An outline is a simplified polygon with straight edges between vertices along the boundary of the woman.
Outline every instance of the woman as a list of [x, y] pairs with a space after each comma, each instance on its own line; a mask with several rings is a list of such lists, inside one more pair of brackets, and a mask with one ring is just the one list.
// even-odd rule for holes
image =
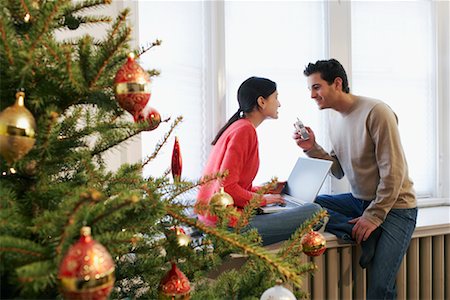
[[[276, 83], [266, 78], [250, 77], [242, 83], [238, 90], [239, 110], [233, 115], [219, 132], [212, 143], [213, 147], [203, 174], [205, 176], [228, 170], [228, 176], [221, 182], [215, 181], [204, 185], [200, 188], [197, 198], [197, 205], [208, 205], [211, 197], [223, 186], [226, 193], [231, 195], [238, 210], [242, 210], [256, 194], [258, 187], [253, 187], [252, 183], [258, 171], [259, 166], [258, 141], [256, 129], [267, 118], [277, 119], [279, 103]], [[256, 228], [263, 239], [263, 246], [288, 239], [303, 222], [309, 218], [316, 212], [320, 210], [320, 206], [313, 204], [305, 204], [303, 206], [271, 214], [257, 215], [250, 221], [248, 228]], [[285, 203], [280, 194], [280, 187], [275, 195], [272, 191], [261, 196], [260, 206]], [[217, 220], [216, 216], [199, 214], [199, 220], [208, 225], [214, 226]], [[236, 218], [230, 217], [229, 226], [234, 227], [237, 222]]]

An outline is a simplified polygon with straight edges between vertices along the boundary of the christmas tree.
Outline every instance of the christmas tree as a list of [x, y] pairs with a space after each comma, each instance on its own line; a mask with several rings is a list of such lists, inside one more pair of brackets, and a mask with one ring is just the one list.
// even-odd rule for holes
[[[157, 110], [143, 111], [151, 92], [147, 89], [150, 78], [158, 72], [151, 70], [143, 73], [136, 61], [141, 54], [162, 42], [157, 40], [144, 49], [129, 49], [131, 29], [127, 23], [128, 9], [123, 10], [115, 19], [105, 16], [93, 16], [87, 13], [111, 2], [107, 0], [92, 0], [73, 2], [69, 0], [9, 0], [0, 2], [0, 113], [1, 171], [0, 200], [1, 211], [0, 247], [1, 298], [18, 298], [41, 299], [72, 297], [146, 298], [171, 297], [169, 274], [175, 274], [185, 285], [176, 287], [175, 295], [200, 299], [225, 298], [257, 298], [279, 278], [292, 283], [297, 296], [305, 296], [300, 288], [301, 277], [315, 268], [312, 263], [303, 264], [300, 239], [325, 213], [319, 213], [297, 231], [277, 254], [271, 254], [261, 247], [258, 232], [252, 231], [241, 234], [242, 225], [232, 232], [226, 229], [226, 215], [234, 213], [234, 208], [217, 205], [211, 209], [222, 221], [214, 228], [203, 226], [190, 213], [192, 206], [182, 195], [209, 180], [219, 180], [228, 174], [216, 174], [195, 182], [183, 180], [179, 148], [174, 147], [174, 157], [166, 172], [158, 177], [143, 178], [142, 168], [156, 159], [161, 148], [165, 146], [183, 117], [161, 120]], [[144, 131], [152, 130], [157, 135], [159, 122], [168, 122], [169, 126], [152, 154], [136, 164], [125, 164], [115, 171], [108, 171], [104, 158], [105, 152], [118, 146]], [[64, 40], [54, 37], [58, 30], [72, 30], [98, 23], [110, 23], [105, 39], [98, 40], [89, 35]], [[248, 256], [247, 263], [238, 271], [225, 272], [214, 280], [207, 280], [207, 273], [216, 268], [229, 253], [243, 253]], [[251, 218], [254, 212], [250, 204], [243, 217]], [[80, 253], [88, 253], [80, 258], [75, 257]]]

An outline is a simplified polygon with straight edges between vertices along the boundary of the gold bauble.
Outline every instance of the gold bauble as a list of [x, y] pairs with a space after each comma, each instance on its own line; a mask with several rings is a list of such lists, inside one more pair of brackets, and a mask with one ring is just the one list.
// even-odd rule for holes
[[233, 199], [229, 194], [225, 192], [223, 187], [221, 187], [219, 192], [215, 193], [211, 198], [209, 203], [215, 206], [219, 206], [224, 208], [226, 207], [234, 204], [234, 200]]
[[32, 114], [24, 105], [24, 99], [25, 93], [19, 91], [16, 95], [16, 101], [14, 105], [8, 107], [0, 113], [0, 153], [7, 162], [11, 164], [20, 159], [24, 156], [31, 150], [35, 143], [36, 122]]

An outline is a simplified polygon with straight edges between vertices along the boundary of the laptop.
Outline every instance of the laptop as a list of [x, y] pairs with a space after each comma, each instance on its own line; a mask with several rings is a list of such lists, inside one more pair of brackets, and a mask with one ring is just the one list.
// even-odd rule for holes
[[281, 193], [281, 195], [286, 202], [286, 206], [272, 205], [264, 207], [260, 207], [261, 213], [272, 213], [294, 208], [302, 205], [306, 203], [313, 203], [325, 180], [325, 179], [328, 174], [332, 164], [332, 161], [321, 159], [303, 157], [299, 157], [287, 180], [286, 184]]

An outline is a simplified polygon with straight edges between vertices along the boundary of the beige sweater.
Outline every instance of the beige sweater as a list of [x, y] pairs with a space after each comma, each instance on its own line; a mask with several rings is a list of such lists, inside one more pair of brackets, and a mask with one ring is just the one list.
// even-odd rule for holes
[[365, 211], [363, 216], [378, 226], [384, 221], [391, 208], [400, 209], [416, 207], [416, 199], [412, 181], [409, 177], [407, 164], [401, 143], [397, 123], [397, 117], [388, 105], [378, 100], [362, 97], [356, 97], [357, 99], [350, 111], [345, 114], [338, 113], [334, 111], [330, 114], [329, 128], [332, 150], [329, 154], [318, 144], [305, 153], [311, 157], [333, 160], [332, 174], [339, 179], [346, 175], [350, 183], [353, 196], [360, 199], [372, 202]]

